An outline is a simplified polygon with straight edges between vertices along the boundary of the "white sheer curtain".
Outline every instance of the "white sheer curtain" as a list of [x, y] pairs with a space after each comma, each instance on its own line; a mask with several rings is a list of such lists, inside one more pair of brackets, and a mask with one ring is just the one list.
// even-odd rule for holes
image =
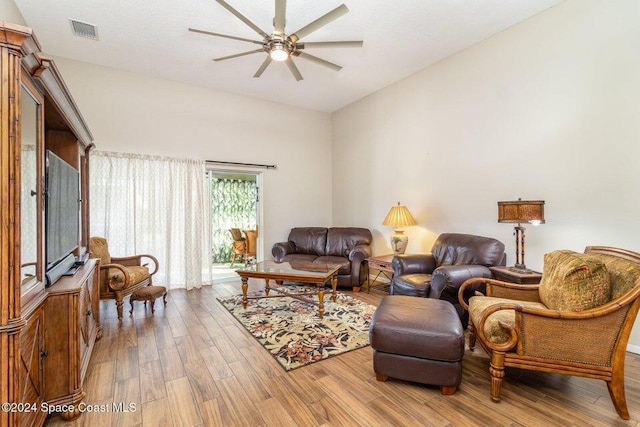
[[208, 223], [208, 192], [205, 183], [205, 163], [201, 161], [131, 154], [95, 151], [90, 154], [90, 212], [91, 236], [102, 236], [108, 240], [111, 256], [127, 256], [137, 254], [152, 254], [159, 260], [160, 268], [153, 278], [153, 283], [171, 288], [192, 288], [211, 283], [211, 268]]

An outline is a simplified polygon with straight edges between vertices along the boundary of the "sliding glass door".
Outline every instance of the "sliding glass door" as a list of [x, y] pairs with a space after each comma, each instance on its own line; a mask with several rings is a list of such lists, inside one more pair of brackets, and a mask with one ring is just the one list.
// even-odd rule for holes
[[[233, 256], [234, 240], [230, 230], [234, 228], [240, 230], [241, 236], [245, 238], [254, 231], [253, 237], [259, 234], [259, 186], [260, 174], [256, 172], [227, 171], [211, 169], [207, 171], [207, 180], [211, 196], [210, 219], [211, 262], [216, 269], [234, 269], [231, 263]], [[240, 262], [246, 258], [237, 252], [234, 264], [236, 268], [240, 266]], [[257, 256], [254, 245], [251, 254], [252, 258]]]

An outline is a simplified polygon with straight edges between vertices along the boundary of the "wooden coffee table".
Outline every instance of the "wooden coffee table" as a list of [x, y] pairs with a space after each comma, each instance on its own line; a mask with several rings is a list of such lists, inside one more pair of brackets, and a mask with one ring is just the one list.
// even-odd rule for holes
[[[249, 299], [256, 299], [288, 296], [313, 303], [309, 296], [318, 295], [318, 314], [322, 320], [324, 312], [324, 286], [330, 279], [332, 288], [332, 301], [336, 302], [337, 275], [341, 265], [323, 264], [317, 264], [309, 262], [285, 262], [264, 261], [242, 268], [235, 271], [241, 278], [242, 283], [243, 307], [246, 308]], [[316, 284], [316, 292], [297, 293], [289, 292], [282, 284], [284, 280], [289, 281]], [[248, 297], [248, 278], [257, 278], [265, 280], [265, 296]], [[272, 279], [279, 286], [273, 287], [269, 285]], [[269, 295], [271, 290], [275, 291], [279, 295]]]

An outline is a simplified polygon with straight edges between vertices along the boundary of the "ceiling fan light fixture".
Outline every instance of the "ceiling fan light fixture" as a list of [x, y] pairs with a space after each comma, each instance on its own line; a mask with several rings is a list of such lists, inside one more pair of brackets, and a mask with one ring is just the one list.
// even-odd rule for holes
[[289, 57], [290, 53], [285, 44], [283, 43], [277, 42], [273, 44], [273, 45], [270, 51], [270, 55], [272, 60], [281, 62], [286, 61]]

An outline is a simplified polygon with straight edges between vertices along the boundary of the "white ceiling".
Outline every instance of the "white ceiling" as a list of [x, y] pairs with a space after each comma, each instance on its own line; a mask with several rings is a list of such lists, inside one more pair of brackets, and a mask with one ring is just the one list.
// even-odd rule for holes
[[[28, 25], [33, 28], [45, 53], [52, 55], [217, 89], [323, 112], [332, 112], [418, 71], [563, 1], [559, 0], [303, 0], [287, 0], [285, 33], [290, 34], [343, 3], [347, 5], [350, 12], [306, 37], [300, 41], [364, 40], [363, 48], [316, 48], [307, 52], [345, 67], [338, 72], [300, 58], [293, 59], [305, 79], [297, 83], [284, 63], [272, 63], [259, 79], [252, 77], [264, 60], [265, 52], [214, 63], [213, 58], [252, 50], [260, 47], [250, 43], [188, 32], [190, 27], [256, 40], [261, 37], [214, 0], [14, 0]], [[266, 32], [272, 33], [275, 0], [226, 0], [229, 4]], [[69, 18], [98, 25], [99, 42], [72, 35]]]

